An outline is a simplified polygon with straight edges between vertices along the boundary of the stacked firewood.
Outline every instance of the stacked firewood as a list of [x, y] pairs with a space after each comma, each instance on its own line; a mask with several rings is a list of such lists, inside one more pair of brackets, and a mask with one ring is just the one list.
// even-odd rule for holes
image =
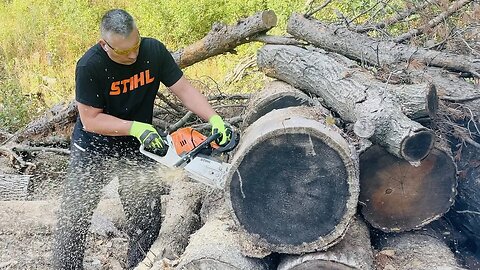
[[[256, 40], [266, 43], [257, 53], [257, 67], [270, 78], [263, 89], [251, 97], [220, 95], [212, 98], [212, 102], [244, 104], [246, 109], [228, 119], [242, 131], [240, 144], [228, 158], [233, 167], [226, 181], [225, 190], [212, 190], [199, 184], [179, 180], [169, 184], [170, 192], [165, 201], [163, 224], [157, 240], [137, 269], [282, 269], [456, 269], [480, 267], [480, 165], [480, 87], [480, 62], [473, 46], [471, 55], [459, 54], [415, 46], [406, 42], [426, 33], [451, 15], [467, 6], [480, 12], [472, 1], [458, 0], [425, 24], [393, 38], [368, 36], [367, 32], [380, 31], [440, 1], [431, 1], [412, 7], [382, 22], [354, 25], [346, 17], [343, 24], [326, 24], [314, 18], [314, 13], [328, 5], [330, 0], [304, 14], [292, 14], [288, 21], [287, 31], [290, 37], [272, 37], [263, 34], [277, 24], [275, 14], [270, 11], [257, 13], [233, 26], [216, 25], [206, 37], [197, 43], [173, 54], [178, 64], [185, 67], [208, 57], [228, 51], [243, 43]], [[156, 124], [166, 130], [197, 123], [194, 117], [162, 94], [158, 96], [165, 105], [156, 107]], [[11, 142], [24, 138], [31, 128], [12, 136]], [[173, 111], [177, 118], [164, 118]], [[462, 249], [468, 250], [464, 254], [454, 253]], [[6, 154], [13, 149], [3, 147]]]

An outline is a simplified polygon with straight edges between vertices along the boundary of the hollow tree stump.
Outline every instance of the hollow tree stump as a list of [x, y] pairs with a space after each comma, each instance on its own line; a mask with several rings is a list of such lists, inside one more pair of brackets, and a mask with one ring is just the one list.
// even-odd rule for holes
[[398, 234], [393, 234], [389, 236], [380, 244], [379, 251], [375, 257], [376, 270], [387, 270], [391, 269], [400, 270], [412, 270], [410, 269], [421, 270], [441, 269], [450, 270], [458, 270], [465, 269], [460, 267], [453, 253], [443, 241], [433, 236], [425, 234], [419, 231], [414, 232], [406, 232]]
[[220, 270], [264, 270], [271, 269], [268, 260], [247, 257], [242, 254], [238, 238], [238, 233], [235, 229], [233, 222], [229, 216], [225, 206], [223, 192], [213, 192], [206, 200], [202, 209], [202, 218], [206, 222], [200, 229], [191, 236], [190, 241], [182, 256], [176, 269], [181, 270], [195, 270], [199, 269]]
[[[327, 107], [337, 112], [343, 120], [353, 123], [360, 122], [367, 123], [375, 128], [371, 139], [386, 148], [390, 153], [410, 161], [418, 161], [427, 156], [433, 146], [434, 140], [433, 132], [407, 117], [401, 110], [400, 105], [395, 102], [390, 93], [385, 90], [386, 85], [375, 82], [367, 72], [356, 65], [356, 63], [339, 55], [321, 53], [313, 48], [305, 49], [293, 46], [281, 45], [266, 45], [257, 52], [257, 63], [260, 69], [270, 76], [287, 82], [293, 86], [307, 92], [320, 96]], [[423, 89], [430, 87], [425, 83], [424, 85], [413, 85], [408, 87]]]
[[259, 118], [272, 110], [303, 105], [307, 106], [311, 106], [315, 105], [314, 100], [301, 91], [282, 81], [275, 80], [266, 84], [262, 90], [258, 92], [251, 98], [244, 115], [243, 126], [247, 127]]
[[262, 257], [271, 252], [276, 252], [296, 254], [320, 250], [330, 247], [340, 240], [356, 210], [358, 192], [358, 167], [356, 154], [335, 126], [322, 123], [324, 116], [314, 108], [302, 107], [292, 107], [273, 111], [260, 118], [246, 129], [232, 161], [232, 167], [226, 183], [227, 204], [236, 223], [239, 227], [243, 251], [247, 256]]
[[367, 221], [374, 227], [386, 232], [399, 232], [419, 228], [440, 217], [449, 210], [454, 201], [457, 183], [456, 172], [456, 167], [450, 154], [436, 148], [417, 166], [413, 166], [408, 162], [391, 155], [379, 146], [373, 146], [360, 156], [360, 184], [361, 188], [359, 201], [362, 206], [361, 211]]
[[360, 217], [355, 217], [348, 229], [344, 238], [339, 243], [325, 251], [322, 252], [310, 253], [298, 256], [288, 255], [284, 256], [281, 260], [277, 270], [313, 270], [322, 269], [329, 270], [333, 269], [338, 270], [349, 270], [354, 269], [369, 270], [374, 269], [373, 256], [373, 252], [371, 247], [369, 231], [367, 226]]

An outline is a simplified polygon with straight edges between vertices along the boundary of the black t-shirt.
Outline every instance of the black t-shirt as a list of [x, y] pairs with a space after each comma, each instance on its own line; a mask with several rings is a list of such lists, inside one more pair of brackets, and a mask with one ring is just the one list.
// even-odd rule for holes
[[[155, 98], [161, 82], [168, 87], [174, 84], [184, 75], [164, 45], [158, 40], [151, 38], [142, 38], [138, 56], [136, 62], [131, 65], [122, 65], [111, 60], [99, 44], [94, 45], [85, 53], [77, 63], [76, 70], [76, 100], [83, 104], [102, 109], [104, 113], [123, 119], [151, 123]], [[128, 150], [124, 148], [138, 148], [139, 144], [136, 138], [132, 136], [105, 136], [85, 131], [79, 117], [73, 131], [72, 142], [78, 149], [107, 151], [118, 155], [118, 150]]]

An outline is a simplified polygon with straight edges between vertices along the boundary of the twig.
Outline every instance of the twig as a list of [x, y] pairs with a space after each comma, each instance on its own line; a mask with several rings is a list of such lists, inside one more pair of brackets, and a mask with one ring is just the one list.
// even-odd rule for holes
[[382, 3], [382, 1], [377, 1], [373, 6], [363, 11], [359, 14], [353, 18], [349, 20], [349, 24], [351, 23], [360, 17], [374, 9], [379, 3]]
[[415, 28], [397, 37], [394, 41], [398, 43], [400, 43], [410, 39], [414, 36], [425, 33], [426, 30], [434, 27], [451, 15], [460, 9], [467, 4], [473, 1], [471, 0], [459, 0], [450, 5], [447, 10], [441, 13], [437, 16], [431, 20], [427, 22], [428, 23], [418, 28]]
[[183, 110], [178, 106], [174, 103], [169, 100], [166, 96], [159, 92], [157, 93], [157, 97], [177, 112], [182, 112]]
[[475, 100], [480, 99], [480, 95], [474, 95], [476, 96], [472, 96], [463, 98], [455, 98], [444, 96], [440, 97], [441, 100], [444, 100], [454, 102], [464, 102], [471, 101]]
[[194, 113], [190, 111], [188, 111], [181, 119], [172, 125], [168, 126], [167, 129], [167, 133], [169, 133], [172, 131], [174, 131], [181, 127], [185, 125], [192, 116], [194, 116]]
[[71, 152], [67, 149], [55, 148], [43, 147], [39, 147], [21, 146], [15, 146], [11, 149], [21, 152], [49, 152], [67, 155], [71, 154], [69, 153]]
[[19, 163], [20, 167], [23, 168], [31, 166], [36, 166], [32, 163], [23, 161], [23, 159], [19, 156], [11, 149], [4, 147], [0, 147], [0, 152], [14, 160]]
[[323, 4], [316, 8], [304, 14], [304, 17], [307, 18], [311, 17], [312, 15], [326, 7], [326, 6], [332, 2], [332, 0], [326, 0]]

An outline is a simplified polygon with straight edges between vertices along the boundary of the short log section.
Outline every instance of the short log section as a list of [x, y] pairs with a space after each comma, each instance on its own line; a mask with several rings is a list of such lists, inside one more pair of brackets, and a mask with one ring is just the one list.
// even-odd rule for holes
[[282, 259], [277, 269], [280, 270], [339, 270], [349, 270], [353, 269], [370, 270], [374, 270], [373, 253], [371, 246], [369, 231], [365, 222], [358, 217], [353, 219], [351, 224], [346, 233], [345, 237], [336, 245], [323, 252], [310, 253], [298, 256], [286, 255]]
[[325, 249], [339, 241], [343, 235], [352, 217], [355, 213], [358, 199], [358, 160], [355, 152], [336, 127], [321, 122], [326, 117], [314, 108], [304, 107], [291, 107], [273, 111], [260, 118], [246, 129], [232, 161], [232, 168], [226, 184], [227, 204], [241, 232], [241, 238], [244, 254], [255, 257], [262, 257], [271, 252], [297, 254]]
[[374, 227], [386, 232], [400, 232], [419, 228], [440, 217], [449, 210], [453, 203], [456, 192], [457, 179], [456, 174], [456, 167], [450, 154], [435, 148], [428, 157], [421, 162], [418, 166], [414, 166], [408, 162], [391, 155], [379, 146], [372, 146], [360, 156], [360, 182], [361, 190], [359, 199], [362, 213], [367, 221]]

